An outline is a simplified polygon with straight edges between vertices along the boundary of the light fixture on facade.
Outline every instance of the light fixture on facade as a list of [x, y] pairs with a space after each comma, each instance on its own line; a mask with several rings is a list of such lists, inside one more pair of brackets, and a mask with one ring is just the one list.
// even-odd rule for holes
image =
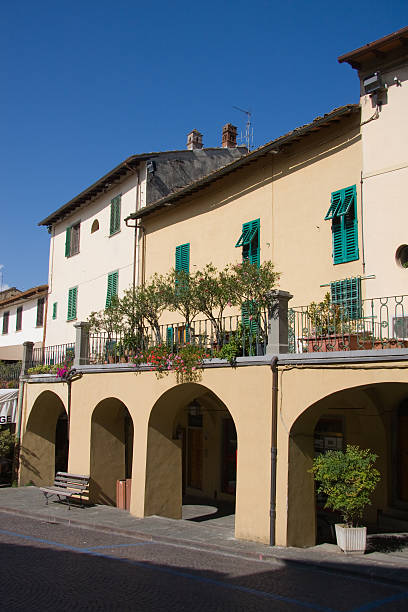
[[201, 406], [197, 399], [194, 399], [189, 403], [187, 407], [188, 409], [189, 415], [194, 416], [199, 416], [201, 411]]

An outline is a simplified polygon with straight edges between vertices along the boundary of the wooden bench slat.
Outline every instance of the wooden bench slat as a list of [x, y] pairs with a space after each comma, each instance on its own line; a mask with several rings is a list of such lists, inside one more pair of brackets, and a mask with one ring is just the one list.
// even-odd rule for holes
[[43, 492], [46, 499], [46, 503], [48, 504], [48, 496], [56, 495], [60, 498], [68, 499], [69, 508], [70, 510], [70, 499], [80, 499], [81, 503], [83, 498], [89, 498], [89, 476], [77, 475], [64, 472], [58, 472], [55, 478], [53, 486], [49, 487], [40, 487], [40, 490]]

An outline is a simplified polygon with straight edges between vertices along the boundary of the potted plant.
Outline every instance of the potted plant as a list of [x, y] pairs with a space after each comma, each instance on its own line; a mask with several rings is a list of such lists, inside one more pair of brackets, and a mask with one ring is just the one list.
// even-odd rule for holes
[[308, 335], [304, 339], [307, 343], [307, 352], [322, 351], [338, 351], [347, 350], [370, 349], [373, 343], [371, 333], [365, 330], [363, 325], [359, 319], [355, 319], [350, 316], [345, 308], [339, 304], [333, 303], [329, 292], [327, 292], [324, 298], [320, 303], [312, 302], [307, 309], [307, 316], [308, 320], [305, 330]]
[[380, 478], [380, 473], [374, 466], [377, 456], [368, 449], [361, 449], [357, 446], [347, 445], [346, 451], [329, 451], [316, 457], [310, 470], [318, 484], [317, 491], [327, 496], [325, 507], [341, 513], [345, 523], [335, 525], [337, 544], [345, 552], [355, 552], [364, 553], [366, 548], [366, 527], [357, 526], [362, 517], [364, 508], [371, 503], [370, 498]]

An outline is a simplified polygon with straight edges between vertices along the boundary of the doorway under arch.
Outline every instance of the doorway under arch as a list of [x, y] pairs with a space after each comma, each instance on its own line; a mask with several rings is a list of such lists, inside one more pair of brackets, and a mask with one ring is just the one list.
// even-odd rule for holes
[[349, 444], [371, 449], [377, 456], [376, 466], [381, 474], [381, 480], [372, 497], [372, 504], [367, 508], [363, 519], [367, 525], [374, 527], [378, 524], [379, 516], [394, 504], [395, 477], [398, 471], [395, 459], [395, 413], [401, 402], [401, 398], [407, 395], [408, 385], [400, 383], [381, 383], [345, 389], [328, 396], [308, 407], [297, 419], [290, 429], [289, 450], [288, 499], [288, 546], [308, 546], [330, 539], [332, 523], [337, 522], [337, 517], [324, 509], [324, 499], [315, 496], [315, 487], [312, 476], [309, 471], [316, 454], [330, 450], [342, 450]]
[[30, 413], [22, 442], [20, 457], [20, 485], [32, 484], [39, 486], [45, 486], [53, 483], [56, 471], [61, 471], [60, 467], [66, 468], [68, 464], [68, 417], [62, 400], [54, 393], [50, 391], [43, 391], [35, 401]]
[[162, 395], [151, 411], [148, 428], [145, 497], [144, 515], [154, 514], [177, 519], [184, 518], [199, 522], [223, 516], [230, 516], [229, 523], [233, 528], [237, 482], [237, 462], [238, 442], [237, 429], [233, 416], [221, 399], [205, 386], [195, 383], [185, 383], [171, 389]]
[[95, 503], [110, 505], [117, 505], [117, 481], [130, 480], [132, 476], [133, 444], [133, 422], [130, 414], [124, 403], [115, 398], [107, 398], [100, 402], [95, 408], [92, 415], [91, 428], [90, 484], [90, 499]]

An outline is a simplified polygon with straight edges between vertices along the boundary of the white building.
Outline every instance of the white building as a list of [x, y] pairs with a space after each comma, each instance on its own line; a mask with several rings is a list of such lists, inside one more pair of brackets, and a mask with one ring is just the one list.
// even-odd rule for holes
[[[408, 210], [407, 201], [408, 173], [408, 122], [407, 118], [408, 98], [408, 26], [400, 30], [339, 57], [339, 62], [346, 62], [358, 71], [360, 79], [361, 128], [363, 159], [363, 164], [360, 188], [362, 197], [363, 273], [367, 278], [365, 285], [365, 298], [374, 298], [385, 296], [401, 296], [408, 293]], [[408, 316], [406, 301], [404, 310], [394, 308], [393, 316]], [[408, 318], [405, 319], [405, 334], [396, 334], [408, 338]], [[392, 300], [393, 307], [399, 304]]]
[[201, 134], [194, 129], [188, 136], [187, 150], [135, 155], [127, 159], [100, 179], [39, 223], [39, 225], [48, 226], [51, 236], [49, 270], [49, 305], [47, 319], [46, 345], [50, 346], [74, 341], [75, 337], [74, 322], [86, 320], [92, 311], [98, 311], [105, 307], [111, 296], [139, 283], [145, 272], [140, 265], [140, 251], [144, 248], [143, 227], [125, 224], [124, 219], [137, 210], [233, 161], [246, 153], [246, 147], [236, 147], [236, 128], [227, 123], [223, 130], [223, 148], [202, 148]]
[[45, 324], [48, 285], [42, 285], [23, 291], [14, 291], [7, 297], [0, 300], [0, 361], [17, 361], [22, 359], [23, 343], [26, 341], [33, 341], [36, 348], [43, 346], [45, 331]]

